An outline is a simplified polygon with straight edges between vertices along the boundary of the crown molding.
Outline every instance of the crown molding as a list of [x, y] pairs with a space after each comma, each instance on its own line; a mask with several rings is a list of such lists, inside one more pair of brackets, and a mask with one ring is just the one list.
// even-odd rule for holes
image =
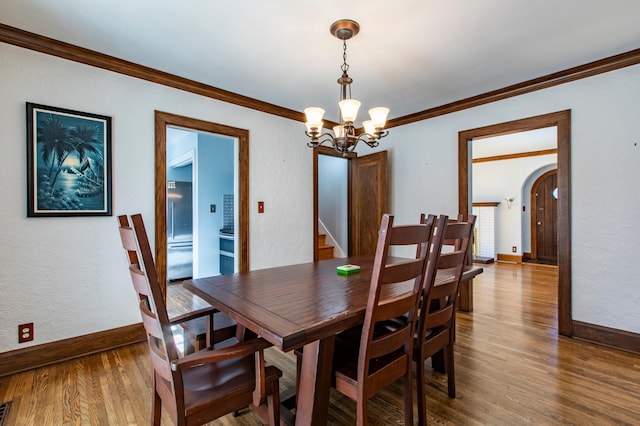
[[261, 101], [168, 73], [74, 45], [5, 25], [0, 23], [0, 41], [17, 46], [96, 67], [159, 84], [189, 92], [236, 105], [290, 119], [304, 122], [304, 114], [300, 112]]
[[396, 127], [463, 110], [509, 98], [544, 89], [615, 70], [640, 63], [640, 48], [630, 51], [550, 74], [493, 91], [488, 92], [471, 97], [404, 116], [388, 120], [386, 128]]

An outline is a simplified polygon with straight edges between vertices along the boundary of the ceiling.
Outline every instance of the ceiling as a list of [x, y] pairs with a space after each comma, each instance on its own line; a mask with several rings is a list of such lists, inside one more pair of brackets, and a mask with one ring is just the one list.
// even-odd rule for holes
[[301, 111], [307, 106], [320, 106], [327, 110], [327, 118], [337, 121], [338, 79], [342, 62], [342, 42], [330, 34], [329, 27], [336, 20], [346, 18], [356, 20], [361, 26], [360, 34], [348, 41], [349, 74], [354, 79], [352, 96], [363, 102], [362, 111], [374, 106], [387, 106], [391, 108], [390, 118], [397, 118], [638, 48], [640, 40], [637, 21], [640, 16], [640, 0], [455, 0], [403, 0], [396, 2], [381, 0], [324, 0], [320, 2], [286, 0], [109, 0], [1, 0], [0, 5], [0, 23], [93, 50], [286, 108]]

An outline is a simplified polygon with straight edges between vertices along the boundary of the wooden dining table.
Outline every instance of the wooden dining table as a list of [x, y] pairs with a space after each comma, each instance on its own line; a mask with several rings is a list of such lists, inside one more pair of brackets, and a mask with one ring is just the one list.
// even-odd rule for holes
[[[336, 334], [363, 322], [373, 265], [373, 256], [360, 256], [278, 267], [184, 281], [183, 286], [235, 320], [239, 324], [254, 332], [285, 352], [303, 347], [302, 360], [296, 399], [295, 425], [327, 425], [333, 351]], [[346, 264], [360, 265], [360, 273], [341, 275], [336, 272], [336, 267]], [[469, 267], [464, 278], [469, 279], [482, 272], [482, 268]]]

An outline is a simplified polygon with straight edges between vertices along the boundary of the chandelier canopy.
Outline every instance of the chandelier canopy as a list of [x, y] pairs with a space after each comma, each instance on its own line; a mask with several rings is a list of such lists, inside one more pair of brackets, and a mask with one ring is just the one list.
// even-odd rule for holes
[[311, 140], [306, 144], [310, 147], [314, 148], [327, 143], [331, 144], [334, 150], [344, 155], [353, 151], [358, 142], [362, 141], [371, 147], [377, 146], [381, 138], [388, 135], [388, 131], [383, 131], [390, 109], [383, 107], [376, 107], [369, 110], [370, 120], [366, 120], [362, 124], [364, 130], [358, 133], [354, 124], [361, 102], [351, 98], [351, 84], [353, 80], [347, 74], [349, 67], [347, 63], [346, 41], [358, 34], [360, 27], [356, 21], [346, 19], [337, 21], [331, 25], [330, 30], [331, 34], [343, 41], [343, 63], [341, 67], [342, 75], [337, 81], [341, 88], [339, 106], [341, 121], [339, 125], [333, 127], [333, 133], [329, 132], [322, 133], [323, 125], [324, 109], [317, 107], [309, 107], [304, 110], [306, 117], [306, 129], [305, 133]]

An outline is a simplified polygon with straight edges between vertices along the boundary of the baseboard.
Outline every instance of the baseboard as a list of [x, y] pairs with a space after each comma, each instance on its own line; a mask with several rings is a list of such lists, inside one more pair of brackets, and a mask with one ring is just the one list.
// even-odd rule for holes
[[146, 335], [142, 323], [138, 323], [109, 330], [29, 347], [0, 353], [0, 377], [72, 359], [130, 344], [143, 341]]
[[498, 253], [497, 256], [497, 261], [516, 263], [518, 264], [522, 263], [522, 256], [520, 255], [515, 255]]
[[622, 330], [576, 321], [572, 321], [573, 333], [574, 338], [618, 349], [640, 354], [640, 334]]

